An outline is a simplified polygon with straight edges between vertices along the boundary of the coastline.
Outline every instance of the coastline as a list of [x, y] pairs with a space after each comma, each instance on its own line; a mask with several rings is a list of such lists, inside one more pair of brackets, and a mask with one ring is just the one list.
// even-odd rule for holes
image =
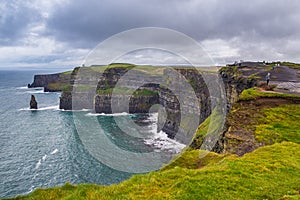
[[[155, 198], [160, 199], [164, 198], [171, 199], [205, 198], [234, 199], [242, 196], [246, 199], [258, 198], [262, 197], [274, 199], [282, 198], [287, 199], [300, 197], [300, 189], [297, 185], [297, 177], [299, 173], [300, 160], [297, 156], [300, 150], [300, 127], [294, 122], [300, 119], [300, 94], [284, 94], [289, 92], [281, 93], [254, 88], [250, 88], [242, 92], [232, 105], [226, 120], [226, 126], [215, 151], [219, 153], [205, 152], [199, 149], [207, 131], [210, 118], [206, 118], [200, 125], [195, 134], [193, 142], [175, 159], [160, 170], [143, 175], [137, 175], [117, 185], [105, 186], [89, 184], [72, 185], [68, 183], [64, 186], [46, 189], [37, 189], [31, 194], [14, 198], [17, 199], [47, 199], [49, 196], [54, 199], [59, 199], [67, 197], [78, 199], [109, 199], [120, 198], [131, 199], [142, 198], [149, 199]], [[292, 136], [284, 134], [288, 131]], [[200, 156], [207, 153], [206, 158]], [[283, 176], [285, 181], [281, 182]]]

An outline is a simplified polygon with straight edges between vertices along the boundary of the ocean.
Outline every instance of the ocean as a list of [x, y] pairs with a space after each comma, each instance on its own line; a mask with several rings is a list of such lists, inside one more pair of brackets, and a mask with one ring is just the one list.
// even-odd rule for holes
[[[27, 88], [27, 84], [32, 82], [34, 74], [47, 73], [43, 71], [0, 71], [0, 184], [0, 198], [26, 194], [31, 192], [38, 188], [45, 188], [62, 185], [68, 182], [73, 184], [88, 183], [102, 184], [107, 185], [120, 182], [131, 177], [135, 173], [124, 170], [117, 169], [102, 162], [91, 153], [91, 149], [86, 147], [82, 139], [78, 133], [78, 126], [74, 121], [74, 112], [61, 110], [59, 108], [59, 101], [60, 93], [47, 93], [43, 92], [43, 88]], [[76, 111], [76, 117], [81, 116], [88, 120], [97, 120], [101, 125], [103, 134], [115, 145], [124, 150], [134, 152], [160, 152], [164, 155], [170, 158], [181, 151], [185, 146], [177, 142], [166, 137], [165, 133], [156, 131], [157, 114], [132, 114], [122, 113], [113, 115], [95, 114], [88, 110], [82, 111]], [[130, 135], [125, 134], [116, 124], [116, 120], [122, 122], [126, 127], [126, 120], [134, 121], [137, 125], [145, 127], [147, 138], [135, 138]], [[29, 110], [29, 104], [30, 98], [33, 93], [38, 103], [39, 110]], [[86, 126], [85, 131], [89, 133], [96, 131], [94, 126]], [[106, 154], [113, 157], [107, 149]], [[134, 132], [134, 127], [128, 127]], [[97, 151], [102, 148], [97, 146]]]

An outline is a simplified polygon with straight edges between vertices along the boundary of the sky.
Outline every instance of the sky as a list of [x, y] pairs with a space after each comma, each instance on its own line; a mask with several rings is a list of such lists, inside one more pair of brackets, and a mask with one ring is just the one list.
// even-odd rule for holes
[[[300, 62], [300, 1], [296, 0], [177, 0], [114, 0], [0, 0], [0, 68], [72, 68], [83, 63], [87, 55], [99, 44], [115, 34], [135, 28], [150, 27], [168, 28], [182, 33], [196, 41], [209, 55], [216, 64], [223, 64], [241, 60], [258, 61], [271, 61], [275, 60]], [[166, 59], [159, 59], [166, 57], [165, 53], [160, 54], [156, 52], [155, 56], [157, 60], [173, 61]], [[135, 58], [144, 57], [148, 51], [135, 52]], [[138, 35], [136, 39], [148, 37], [146, 35]], [[178, 45], [184, 46], [179, 41]]]

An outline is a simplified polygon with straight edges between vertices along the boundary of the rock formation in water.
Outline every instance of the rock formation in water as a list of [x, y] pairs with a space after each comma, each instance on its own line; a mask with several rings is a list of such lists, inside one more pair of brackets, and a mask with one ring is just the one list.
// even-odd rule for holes
[[30, 105], [30, 109], [38, 109], [37, 102], [34, 95], [31, 95]]

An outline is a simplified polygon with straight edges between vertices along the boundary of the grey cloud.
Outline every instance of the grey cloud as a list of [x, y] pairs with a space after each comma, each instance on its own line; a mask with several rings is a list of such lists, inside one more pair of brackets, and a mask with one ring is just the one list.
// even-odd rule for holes
[[[55, 55], [59, 54], [62, 58], [66, 57], [66, 51], [72, 51], [67, 58], [76, 60], [76, 56], [83, 55], [86, 50], [92, 48], [105, 39], [119, 32], [138, 27], [163, 27], [173, 29], [184, 33], [200, 42], [208, 40], [218, 40], [225, 41], [229, 50], [233, 49], [237, 52], [231, 57], [219, 56], [227, 62], [242, 59], [248, 60], [265, 59], [280, 59], [300, 62], [299, 54], [300, 50], [299, 40], [300, 30], [300, 4], [298, 0], [225, 0], [150, 0], [122, 0], [118, 1], [106, 0], [62, 0], [49, 3], [51, 8], [43, 7], [44, 4], [37, 0], [22, 1], [18, 0], [0, 0], [0, 46], [29, 46], [33, 49], [35, 44], [26, 44], [26, 40], [30, 40], [30, 32], [37, 24], [42, 26], [34, 36], [37, 38], [53, 40], [53, 46], [58, 45], [61, 52], [54, 52]], [[33, 58], [27, 62], [53, 62], [44, 58]], [[136, 36], [136, 41], [143, 40], [150, 35], [145, 35]], [[180, 41], [176, 41], [175, 47], [182, 45]], [[155, 40], [162, 43], [167, 40]], [[73, 58], [74, 52], [79, 52]], [[53, 51], [57, 51], [54, 46]]]
[[55, 12], [51, 15], [47, 25], [52, 34], [58, 39], [63, 41], [67, 41], [74, 46], [93, 46], [98, 42], [116, 33], [133, 28], [147, 26], [156, 26], [169, 28], [177, 30], [187, 34], [197, 40], [212, 39], [216, 38], [227, 39], [235, 37], [242, 37], [246, 39], [260, 40], [293, 37], [299, 33], [300, 23], [298, 19], [300, 19], [300, 5], [297, 0], [285, 0], [271, 1], [261, 0], [245, 1], [247, 0], [211, 1], [194, 0], [184, 1], [161, 1], [157, 0], [149, 1], [132, 0], [120, 1], [107, 1], [109, 0], [98, 1], [94, 0], [90, 1], [79, 0], [75, 3], [71, 2], [70, 3], [57, 8]]
[[11, 46], [19, 43], [27, 34], [31, 24], [39, 21], [40, 17], [40, 13], [35, 9], [29, 6], [31, 2], [12, 0], [10, 1], [2, 1], [0, 7], [0, 45]]

